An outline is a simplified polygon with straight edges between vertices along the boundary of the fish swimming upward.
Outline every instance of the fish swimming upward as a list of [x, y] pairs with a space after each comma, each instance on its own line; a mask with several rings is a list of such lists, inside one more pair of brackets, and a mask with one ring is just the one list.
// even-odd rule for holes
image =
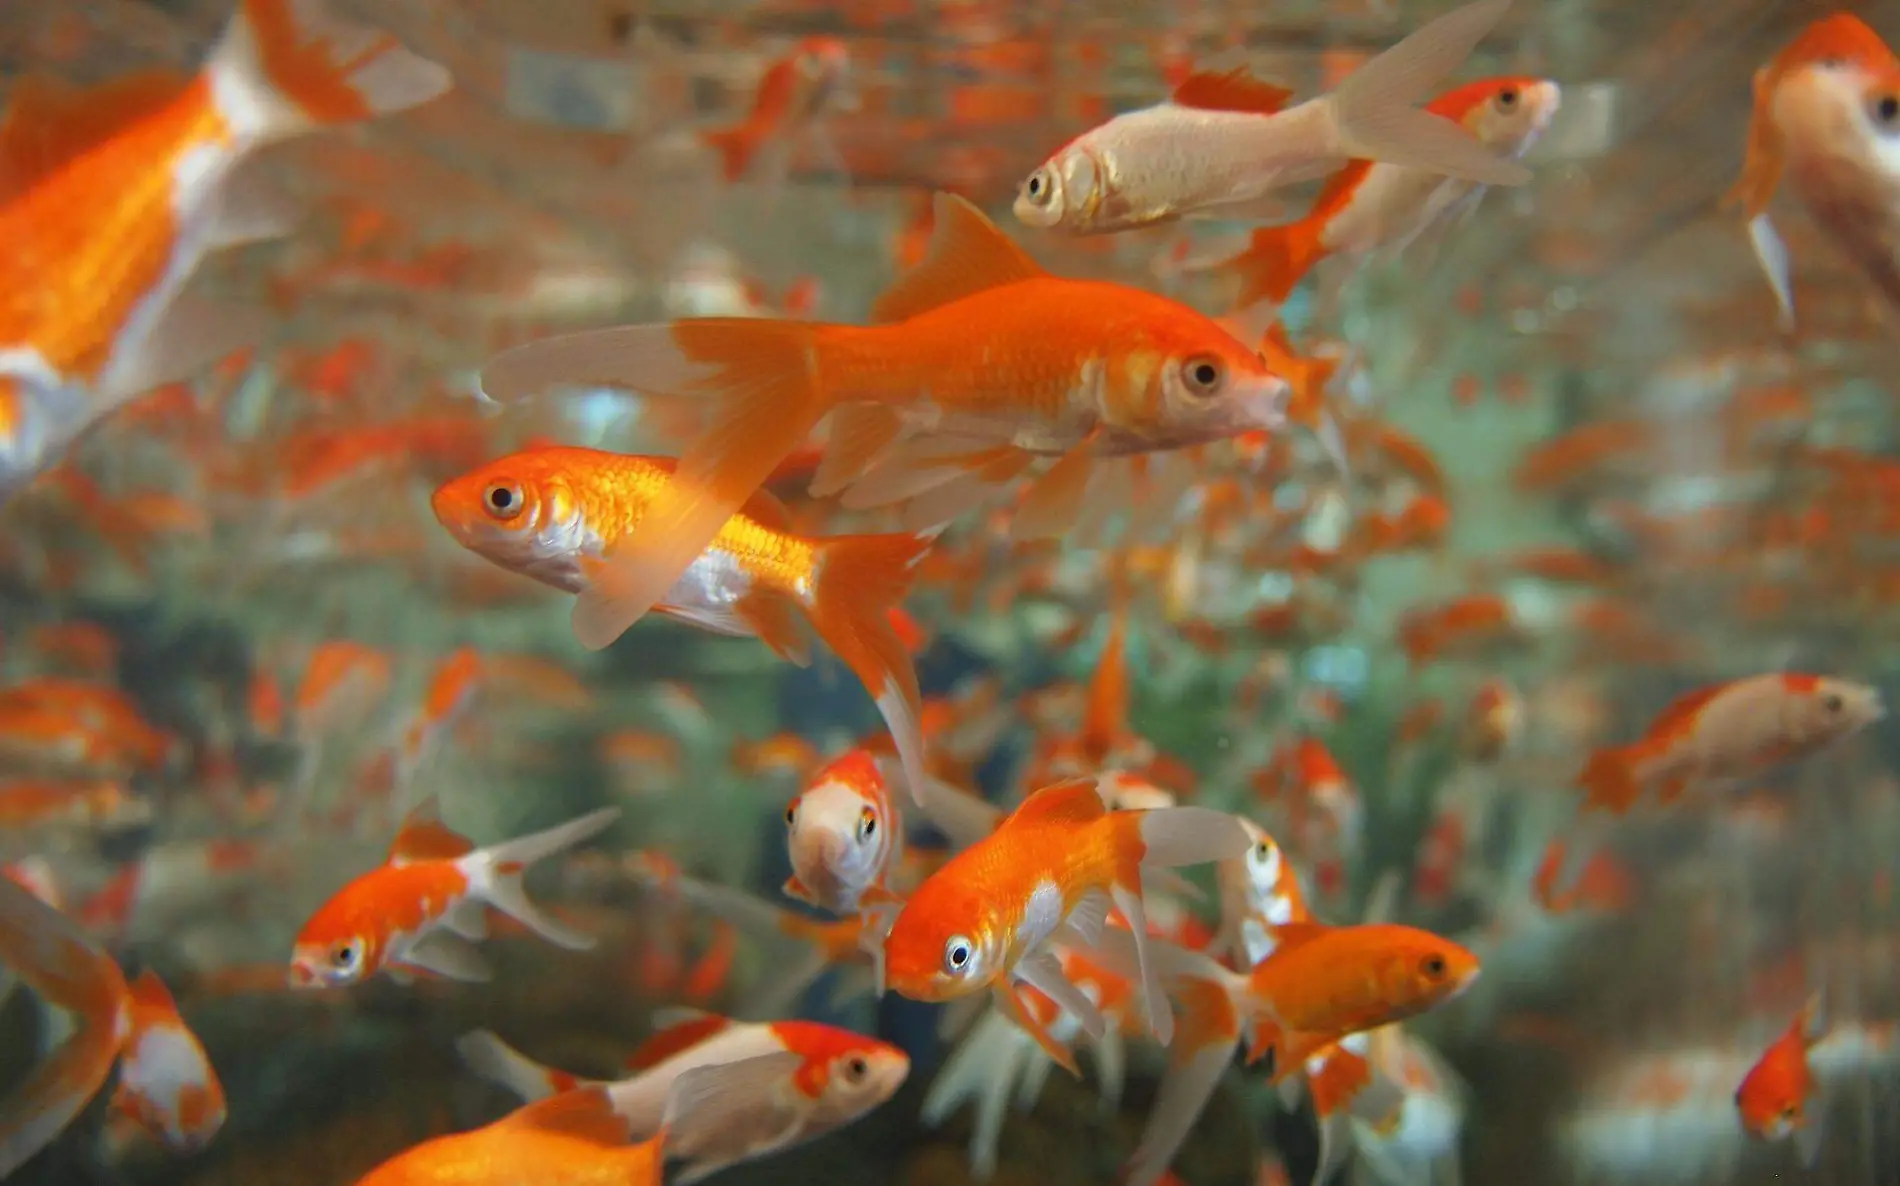
[[19, 82], [0, 128], [0, 286], [0, 502], [57, 459], [84, 430], [133, 396], [190, 374], [241, 343], [229, 313], [215, 315], [177, 298], [199, 262], [216, 248], [275, 236], [290, 221], [256, 185], [232, 184], [233, 171], [247, 155], [266, 144], [332, 125], [360, 121], [427, 102], [450, 87], [445, 69], [410, 53], [389, 36], [329, 19], [313, 5], [281, 0], [245, 0], [205, 67], [194, 79], [147, 71], [80, 92], [34, 77]]

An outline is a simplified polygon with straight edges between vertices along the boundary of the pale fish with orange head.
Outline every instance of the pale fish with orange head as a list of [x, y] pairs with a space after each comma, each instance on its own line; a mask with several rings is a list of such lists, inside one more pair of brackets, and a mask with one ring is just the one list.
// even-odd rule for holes
[[860, 901], [895, 901], [885, 881], [902, 851], [902, 821], [892, 804], [888, 787], [872, 756], [864, 750], [851, 750], [820, 770], [786, 808], [787, 846], [793, 873], [782, 889], [791, 897], [840, 915], [856, 911]]

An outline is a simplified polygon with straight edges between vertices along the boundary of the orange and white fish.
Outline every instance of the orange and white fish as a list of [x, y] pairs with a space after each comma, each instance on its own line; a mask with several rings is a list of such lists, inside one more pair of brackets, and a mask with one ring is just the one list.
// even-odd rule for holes
[[[854, 535], [815, 539], [793, 534], [785, 507], [768, 493], [759, 490], [751, 495], [659, 597], [656, 610], [718, 634], [757, 637], [783, 658], [801, 664], [808, 660], [801, 623], [808, 622], [856, 675], [873, 698], [897, 746], [914, 797], [918, 795], [925, 769], [919, 690], [910, 656], [893, 630], [886, 611], [903, 598], [929, 539], [908, 534]], [[498, 565], [576, 595], [575, 631], [586, 640], [590, 606], [626, 548], [644, 537], [677, 480], [673, 460], [554, 446], [506, 456], [443, 484], [431, 499], [436, 517], [460, 544]]]
[[909, 1056], [891, 1044], [835, 1027], [804, 1021], [748, 1023], [690, 1010], [662, 1010], [662, 1027], [627, 1060], [628, 1079], [596, 1084], [534, 1062], [483, 1030], [466, 1035], [457, 1045], [464, 1061], [478, 1076], [531, 1100], [582, 1085], [603, 1087], [614, 1111], [638, 1138], [658, 1130], [666, 1100], [679, 1080], [700, 1068], [754, 1062], [763, 1057], [779, 1056], [774, 1087], [759, 1091], [755, 1111], [677, 1151], [695, 1162], [680, 1182], [692, 1181], [732, 1164], [801, 1144], [853, 1122], [890, 1098], [908, 1078]]
[[1072, 1055], [1028, 1011], [1014, 982], [1028, 984], [1080, 1019], [1088, 1036], [1099, 1039], [1106, 1027], [1101, 1012], [1065, 976], [1051, 941], [1064, 935], [1086, 949], [1098, 941], [1112, 906], [1127, 921], [1140, 976], [1148, 987], [1148, 1022], [1164, 1045], [1172, 1034], [1172, 1021], [1146, 958], [1148, 925], [1142, 894], [1142, 872], [1235, 858], [1247, 849], [1248, 836], [1234, 817], [1205, 808], [1183, 807], [1137, 812], [1108, 812], [1092, 778], [1053, 784], [1032, 794], [989, 835], [951, 858], [916, 889], [896, 914], [883, 944], [883, 983], [903, 995], [923, 1001], [946, 1001], [990, 988], [999, 1007], [1036, 1039], [1058, 1064], [1078, 1075]]
[[132, 397], [190, 373], [238, 344], [229, 318], [215, 318], [177, 298], [200, 261], [214, 249], [278, 234], [288, 221], [255, 191], [230, 182], [235, 167], [259, 146], [331, 125], [359, 121], [424, 103], [449, 89], [444, 69], [403, 49], [393, 38], [330, 19], [314, 6], [285, 0], [245, 0], [207, 64], [194, 79], [148, 71], [77, 92], [37, 78], [18, 82], [0, 129], [0, 240], [33, 248], [8, 251], [0, 266], [0, 435], [0, 501], [10, 496], [58, 457], [86, 428]]
[[[724, 179], [730, 183], [744, 177], [762, 148], [769, 143], [788, 145], [796, 136], [821, 137], [820, 120], [837, 103], [850, 61], [846, 45], [833, 37], [808, 37], [797, 43], [787, 54], [771, 63], [761, 79], [750, 110], [743, 120], [731, 126], [702, 132], [701, 140], [720, 155]], [[829, 143], [820, 143], [829, 152]]]
[[462, 981], [485, 981], [490, 969], [473, 944], [487, 935], [487, 909], [494, 908], [553, 944], [572, 950], [589, 950], [595, 941], [548, 916], [527, 897], [523, 882], [526, 869], [536, 862], [576, 846], [608, 828], [620, 814], [619, 808], [603, 808], [539, 833], [479, 849], [434, 819], [432, 799], [410, 813], [392, 846], [386, 864], [351, 881], [313, 914], [297, 935], [291, 963], [292, 985], [311, 989], [355, 984], [381, 971], [403, 982], [422, 972]]
[[1281, 925], [1313, 921], [1293, 864], [1272, 836], [1248, 819], [1239, 818], [1252, 843], [1242, 856], [1220, 862], [1215, 873], [1220, 905], [1220, 926], [1211, 954], [1225, 957], [1237, 967], [1252, 967], [1270, 954], [1275, 945], [1273, 935]]
[[1888, 303], [1900, 309], [1900, 59], [1860, 17], [1842, 11], [1814, 22], [1754, 76], [1752, 112], [1743, 173], [1727, 199], [1741, 206], [1748, 218], [1751, 241], [1779, 304], [1784, 326], [1794, 321], [1789, 255], [1767, 212], [1784, 174], [1814, 221], [1873, 282]]
[[51, 1006], [71, 1013], [76, 1028], [0, 1105], [0, 1178], [6, 1177], [57, 1137], [103, 1086], [117, 1061], [121, 1066], [121, 1085], [114, 1104], [146, 1125], [173, 1149], [198, 1149], [214, 1136], [225, 1116], [223, 1091], [200, 1045], [179, 1016], [169, 994], [149, 972], [129, 986], [118, 964], [70, 919], [10, 879], [0, 877], [0, 962]]
[[1653, 792], [1667, 804], [1704, 782], [1750, 777], [1812, 754], [1856, 732], [1885, 715], [1879, 691], [1863, 684], [1810, 674], [1772, 673], [1707, 686], [1677, 697], [1655, 719], [1644, 737], [1629, 745], [1602, 749], [1592, 754], [1578, 778], [1587, 795], [1583, 810], [1624, 813], [1645, 795]]
[[445, 735], [472, 704], [487, 675], [482, 657], [474, 648], [464, 646], [457, 649], [438, 663], [429, 676], [422, 703], [401, 736], [396, 758], [398, 783], [405, 786], [441, 743]]
[[626, 1120], [615, 1113], [608, 1094], [598, 1086], [577, 1088], [533, 1102], [481, 1129], [434, 1138], [389, 1159], [359, 1180], [356, 1186], [511, 1186], [530, 1181], [556, 1181], [574, 1186], [662, 1186], [666, 1161], [680, 1154], [680, 1138], [688, 1133], [719, 1132], [731, 1127], [733, 1119], [766, 1102], [790, 1061], [787, 1055], [769, 1055], [759, 1059], [698, 1068], [678, 1077], [672, 1084], [659, 1125], [648, 1138], [633, 1144]]
[[862, 327], [749, 318], [699, 319], [597, 330], [536, 341], [499, 355], [482, 371], [482, 388], [491, 399], [518, 400], [553, 386], [617, 386], [692, 402], [703, 416], [701, 435], [683, 451], [674, 480], [648, 510], [637, 537], [623, 540], [576, 601], [576, 635], [588, 647], [604, 647], [658, 603], [781, 462], [828, 416], [834, 417], [812, 494], [844, 493], [847, 507], [909, 503], [907, 518], [919, 527], [942, 523], [1044, 457], [1059, 459], [1034, 482], [1012, 522], [1018, 536], [1056, 535], [1080, 516], [1097, 459], [1179, 448], [1282, 425], [1287, 388], [1252, 349], [1196, 310], [1137, 288], [1051, 276], [968, 202], [940, 192], [931, 256], [885, 293], [872, 310], [877, 324]]
[[1397, 1095], [1386, 1095], [1374, 1104], [1363, 1105], [1350, 1126], [1358, 1155], [1381, 1186], [1408, 1186], [1420, 1182], [1456, 1182], [1462, 1180], [1459, 1159], [1467, 1107], [1465, 1085], [1430, 1046], [1396, 1026], [1386, 1026], [1365, 1035], [1372, 1079]]
[[841, 915], [855, 911], [860, 901], [894, 901], [886, 881], [902, 850], [902, 821], [892, 803], [886, 782], [869, 753], [854, 749], [824, 767], [786, 808], [787, 842], [793, 873], [782, 889], [793, 898]]
[[[1389, 245], [1398, 250], [1426, 229], [1480, 200], [1486, 186], [1474, 180], [1448, 179], [1441, 172], [1357, 159], [1331, 177], [1307, 215], [1297, 221], [1253, 231], [1248, 248], [1219, 266], [1221, 271], [1241, 278], [1240, 304], [1246, 306], [1263, 299], [1282, 304], [1315, 264], [1327, 256], [1358, 257]], [[1525, 75], [1469, 82], [1434, 99], [1425, 109], [1464, 128], [1480, 144], [1513, 161], [1529, 150], [1560, 106], [1560, 90], [1557, 83]]]
[[1809, 1062], [1809, 1051], [1828, 1035], [1827, 1016], [1819, 993], [1811, 996], [1785, 1031], [1767, 1048], [1741, 1081], [1734, 1100], [1743, 1126], [1751, 1136], [1768, 1141], [1793, 1140], [1804, 1163], [1812, 1166], [1818, 1157], [1824, 1132], [1825, 1104]]
[[1202, 72], [1185, 79], [1167, 102], [1118, 116], [1065, 144], [1021, 183], [1013, 210], [1026, 225], [1082, 233], [1124, 230], [1196, 214], [1242, 217], [1276, 188], [1324, 176], [1348, 160], [1372, 160], [1483, 184], [1521, 185], [1531, 178], [1524, 166], [1497, 158], [1454, 121], [1410, 106], [1458, 68], [1507, 12], [1511, 0], [1478, 0], [1427, 24], [1356, 71], [1336, 91], [1289, 108], [1290, 91], [1253, 77], [1243, 68], [1223, 74]]

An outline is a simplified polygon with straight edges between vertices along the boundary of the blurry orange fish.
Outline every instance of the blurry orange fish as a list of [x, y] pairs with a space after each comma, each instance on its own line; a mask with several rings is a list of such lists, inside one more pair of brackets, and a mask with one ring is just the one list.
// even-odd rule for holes
[[941, 524], [1042, 457], [1061, 458], [1037, 480], [1014, 522], [1021, 536], [1056, 535], [1078, 517], [1097, 458], [1183, 447], [1282, 424], [1286, 386], [1248, 347], [1195, 310], [1135, 288], [1051, 277], [966, 201], [939, 193], [932, 255], [885, 294], [873, 309], [879, 324], [862, 327], [735, 317], [605, 329], [542, 340], [499, 355], [482, 373], [483, 389], [493, 399], [520, 399], [549, 386], [592, 384], [631, 387], [650, 396], [697, 400], [706, 414], [703, 435], [680, 457], [676, 477], [647, 510], [638, 537], [623, 539], [576, 603], [576, 637], [593, 648], [605, 646], [656, 605], [785, 456], [800, 446], [820, 419], [836, 413], [813, 495], [844, 491], [847, 507], [918, 501], [910, 516], [917, 526]]
[[1823, 1130], [1822, 1103], [1808, 1060], [1808, 1050], [1826, 1036], [1827, 1024], [1821, 996], [1812, 995], [1783, 1034], [1766, 1049], [1739, 1085], [1735, 1100], [1742, 1124], [1752, 1137], [1772, 1141], [1793, 1139], [1805, 1164], [1812, 1166], [1818, 1156]]
[[833, 37], [811, 37], [800, 41], [789, 53], [770, 64], [761, 80], [748, 115], [734, 126], [702, 132], [701, 140], [720, 155], [724, 180], [734, 183], [746, 174], [764, 144], [773, 141], [785, 142], [796, 136], [817, 134], [816, 123], [837, 101], [849, 63], [847, 45]]
[[1786, 248], [1768, 217], [1768, 207], [1784, 173], [1816, 223], [1875, 284], [1889, 304], [1900, 310], [1900, 58], [1858, 17], [1843, 11], [1816, 21], [1754, 76], [1754, 98], [1743, 174], [1727, 200], [1741, 206], [1749, 220], [1750, 237], [1778, 301], [1785, 325], [1793, 321], [1792, 281]]
[[444, 69], [405, 51], [393, 38], [332, 20], [310, 5], [283, 0], [246, 0], [201, 73], [189, 80], [154, 70], [77, 92], [36, 77], [19, 81], [0, 129], [0, 239], [13, 246], [0, 261], [0, 497], [16, 492], [90, 425], [131, 397], [197, 369], [238, 344], [230, 324], [176, 299], [200, 261], [215, 248], [279, 234], [287, 220], [262, 196], [230, 181], [235, 166], [257, 147], [323, 126], [358, 121], [427, 102], [450, 86]]
[[[912, 664], [886, 613], [907, 591], [914, 566], [930, 544], [926, 538], [902, 534], [807, 538], [790, 533], [785, 509], [761, 490], [749, 498], [662, 596], [656, 610], [719, 634], [758, 637], [782, 657], [801, 664], [808, 660], [801, 622], [807, 622], [856, 674], [875, 701], [898, 748], [914, 796], [920, 795], [924, 766], [918, 686]], [[549, 447], [505, 457], [440, 486], [432, 500], [437, 518], [459, 543], [495, 563], [579, 596], [574, 610], [577, 633], [583, 634], [589, 595], [628, 541], [641, 539], [675, 479], [673, 459], [616, 454], [581, 448]]]

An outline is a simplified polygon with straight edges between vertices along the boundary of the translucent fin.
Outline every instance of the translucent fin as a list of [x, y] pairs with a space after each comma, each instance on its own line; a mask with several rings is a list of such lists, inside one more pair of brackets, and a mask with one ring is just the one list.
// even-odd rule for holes
[[1240, 858], [1251, 848], [1250, 838], [1239, 820], [1232, 815], [1207, 808], [1189, 806], [1139, 812], [1138, 821], [1140, 837], [1145, 849], [1141, 862], [1145, 867], [1172, 868]]
[[1099, 1009], [1080, 989], [1064, 975], [1060, 962], [1054, 953], [1046, 949], [1028, 954], [1019, 960], [1014, 970], [1017, 977], [1048, 997], [1077, 1020], [1090, 1038], [1099, 1038], [1106, 1030], [1106, 1021]]
[[1414, 106], [1459, 69], [1485, 36], [1495, 28], [1509, 8], [1512, 0], [1476, 0], [1425, 25], [1351, 74], [1335, 93], [1322, 100], [1333, 105], [1340, 155], [1420, 169], [1485, 184], [1523, 185], [1533, 176], [1526, 166], [1494, 156], [1457, 123]]
[[477, 862], [471, 873], [477, 895], [496, 909], [518, 921], [547, 941], [571, 950], [589, 950], [594, 944], [594, 937], [575, 931], [547, 915], [527, 897], [523, 880], [526, 869], [542, 859], [577, 846], [608, 828], [620, 816], [619, 808], [602, 808], [556, 827], [485, 849], [465, 860]]
[[115, 353], [102, 377], [98, 392], [108, 408], [163, 385], [193, 377], [227, 355], [265, 339], [274, 321], [262, 310], [234, 308], [187, 296], [172, 301], [149, 332]]
[[837, 493], [874, 465], [882, 454], [896, 442], [903, 430], [903, 423], [896, 411], [883, 405], [856, 404], [840, 408], [832, 417], [824, 453], [811, 482], [809, 493], [813, 498], [827, 498]]
[[1779, 314], [1778, 324], [1784, 332], [1792, 330], [1795, 323], [1795, 316], [1790, 257], [1785, 244], [1766, 212], [1751, 217], [1747, 227], [1749, 238], [1755, 254], [1776, 300]]
[[1092, 440], [1085, 440], [1060, 458], [1055, 464], [1032, 482], [1023, 503], [1016, 510], [1011, 521], [1011, 538], [1017, 540], [1034, 540], [1060, 537], [1075, 524], [1081, 515], [1093, 470]]
[[885, 292], [873, 306], [873, 317], [880, 322], [897, 322], [990, 289], [1048, 275], [1022, 249], [966, 199], [940, 191], [934, 197], [935, 224], [928, 252], [922, 262]]
[[422, 936], [402, 955], [401, 962], [452, 980], [465, 983], [485, 983], [492, 979], [492, 968], [471, 942], [447, 931], [439, 931]]
[[1124, 1186], [1151, 1186], [1162, 1179], [1233, 1059], [1232, 1044], [1191, 1046], [1170, 1051], [1169, 1065], [1162, 1078], [1143, 1134], [1127, 1168]]
[[592, 1082], [538, 1063], [508, 1045], [491, 1031], [479, 1030], [463, 1035], [456, 1043], [457, 1052], [465, 1066], [478, 1077], [527, 1101], [542, 1099]]

